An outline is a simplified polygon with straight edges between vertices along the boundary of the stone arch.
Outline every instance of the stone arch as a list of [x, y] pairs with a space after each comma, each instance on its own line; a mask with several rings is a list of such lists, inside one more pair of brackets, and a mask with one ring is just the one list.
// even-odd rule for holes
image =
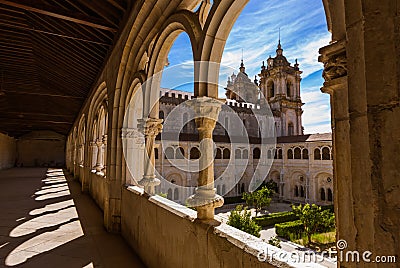
[[171, 147], [167, 147], [165, 150], [165, 159], [174, 159], [175, 157], [175, 150]]
[[186, 186], [184, 184], [184, 180], [182, 174], [175, 172], [172, 173], [167, 175], [166, 177], [167, 181], [168, 181], [174, 184], [182, 186]]
[[236, 149], [235, 150], [235, 159], [242, 159], [242, 151], [238, 148]]
[[195, 147], [195, 146], [191, 148], [190, 151], [190, 159], [199, 159], [200, 157], [200, 149], [199, 151], [198, 147]]
[[230, 159], [230, 150], [228, 148], [224, 148], [223, 151], [223, 159]]
[[261, 155], [261, 151], [260, 148], [256, 147], [253, 149], [253, 159], [260, 159]]
[[295, 147], [297, 148], [294, 148], [294, 159], [301, 159], [302, 157], [301, 149], [299, 147]]
[[328, 172], [322, 171], [314, 175], [313, 186], [314, 189], [319, 189], [317, 193], [315, 193], [315, 200], [321, 200], [320, 196], [318, 196], [318, 194], [321, 195], [320, 190], [322, 187], [324, 190], [326, 199], [321, 201], [326, 202], [327, 200], [327, 189], [330, 188], [332, 189], [333, 187], [333, 180], [332, 182], [333, 175]]

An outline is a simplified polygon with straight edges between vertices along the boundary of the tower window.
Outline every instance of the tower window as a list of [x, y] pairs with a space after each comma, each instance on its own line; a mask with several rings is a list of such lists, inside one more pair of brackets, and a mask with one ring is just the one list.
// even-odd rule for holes
[[287, 97], [291, 97], [291, 89], [292, 85], [290, 81], [287, 82], [287, 87], [286, 88], [287, 92], [286, 93]]
[[274, 87], [274, 83], [273, 81], [269, 81], [267, 85], [268, 93], [269, 93], [269, 97], [274, 97], [274, 90], [275, 92]]
[[294, 127], [292, 122], [291, 121], [288, 125], [288, 136], [290, 136], [294, 135]]

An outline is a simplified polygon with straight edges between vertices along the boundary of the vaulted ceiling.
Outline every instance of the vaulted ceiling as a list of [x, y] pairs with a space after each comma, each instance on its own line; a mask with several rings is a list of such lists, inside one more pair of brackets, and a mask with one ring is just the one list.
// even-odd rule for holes
[[16, 138], [33, 130], [52, 130], [62, 134], [67, 134], [71, 127], [83, 103], [101, 70], [109, 51], [113, 48], [114, 42], [123, 26], [125, 16], [131, 9], [133, 0], [0, 0], [0, 131]]

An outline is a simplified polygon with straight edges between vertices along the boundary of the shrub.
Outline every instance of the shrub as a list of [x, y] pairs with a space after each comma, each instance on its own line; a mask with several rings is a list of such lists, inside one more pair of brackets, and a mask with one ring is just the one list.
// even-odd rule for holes
[[276, 236], [272, 237], [268, 240], [268, 242], [269, 244], [275, 246], [279, 248], [281, 248], [280, 241]]
[[224, 197], [224, 204], [228, 204], [243, 203], [244, 201], [242, 197], [243, 196], [232, 196], [228, 197]]
[[321, 210], [321, 207], [314, 204], [310, 205], [311, 204], [304, 204], [306, 205], [292, 206], [293, 212], [298, 216], [304, 227], [304, 232], [306, 233], [308, 240], [308, 246], [311, 242], [311, 236], [318, 232], [325, 232], [331, 230], [335, 225], [335, 220], [334, 215], [329, 209]]
[[285, 212], [281, 212], [273, 213], [263, 216], [255, 218], [254, 219], [257, 224], [263, 227], [270, 226], [272, 226], [276, 224], [290, 221], [294, 221], [299, 219], [299, 217], [295, 215], [292, 211], [287, 211]]
[[251, 212], [246, 210], [247, 208], [242, 209], [244, 207], [240, 205], [235, 208], [235, 210], [231, 211], [227, 224], [245, 232], [260, 238], [260, 235], [261, 227], [254, 222], [251, 217]]
[[256, 215], [264, 208], [269, 206], [272, 198], [270, 197], [272, 196], [274, 192], [270, 189], [264, 186], [259, 190], [249, 193], [243, 193], [243, 198], [249, 206], [253, 206], [256, 210]]
[[285, 223], [275, 224], [275, 231], [277, 235], [281, 237], [290, 240], [291, 238], [291, 234], [292, 236], [294, 235], [298, 237], [302, 237], [301, 236], [304, 231], [304, 227], [303, 223], [299, 220], [296, 221], [286, 222]]

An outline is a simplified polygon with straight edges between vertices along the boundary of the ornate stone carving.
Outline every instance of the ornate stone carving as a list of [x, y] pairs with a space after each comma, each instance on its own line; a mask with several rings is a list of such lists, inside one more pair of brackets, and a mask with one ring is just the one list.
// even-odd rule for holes
[[318, 60], [324, 64], [324, 70], [322, 75], [326, 82], [343, 77], [347, 76], [347, 61], [345, 45], [345, 41], [343, 40], [331, 44], [320, 49], [319, 51], [321, 55]]
[[163, 125], [162, 124], [163, 120], [154, 118], [144, 118], [142, 119], [138, 119], [138, 125], [139, 131], [144, 134], [145, 140], [145, 155], [144, 174], [143, 178], [139, 182], [139, 184], [145, 187], [146, 191], [150, 194], [154, 194], [154, 187], [160, 184], [160, 180], [155, 177], [155, 170], [154, 164], [155, 160], [154, 149], [155, 138], [162, 130]]
[[141, 132], [146, 136], [156, 136], [161, 132], [163, 127], [162, 123], [163, 121], [162, 119], [150, 118], [146, 118], [142, 119], [138, 119], [138, 127]]
[[329, 58], [328, 61], [324, 62], [324, 70], [322, 75], [325, 80], [326, 81], [330, 81], [337, 78], [343, 77], [347, 75], [347, 59], [345, 54], [341, 54], [339, 55], [335, 55]]
[[141, 133], [138, 129], [128, 128], [123, 128], [121, 131], [121, 135], [122, 139], [131, 139], [133, 140], [135, 144], [141, 145], [145, 143], [145, 138], [142, 132]]
[[200, 160], [200, 171], [198, 181], [198, 186], [194, 195], [190, 196], [187, 200], [187, 204], [192, 207], [196, 207], [198, 213], [197, 217], [202, 220], [212, 220], [214, 217], [214, 208], [219, 207], [223, 205], [223, 198], [215, 193], [214, 182], [213, 148], [212, 135], [219, 113], [221, 110], [221, 104], [218, 100], [207, 97], [199, 97], [187, 104], [195, 111], [195, 120], [197, 128], [199, 132], [200, 142], [200, 150], [203, 156]]

